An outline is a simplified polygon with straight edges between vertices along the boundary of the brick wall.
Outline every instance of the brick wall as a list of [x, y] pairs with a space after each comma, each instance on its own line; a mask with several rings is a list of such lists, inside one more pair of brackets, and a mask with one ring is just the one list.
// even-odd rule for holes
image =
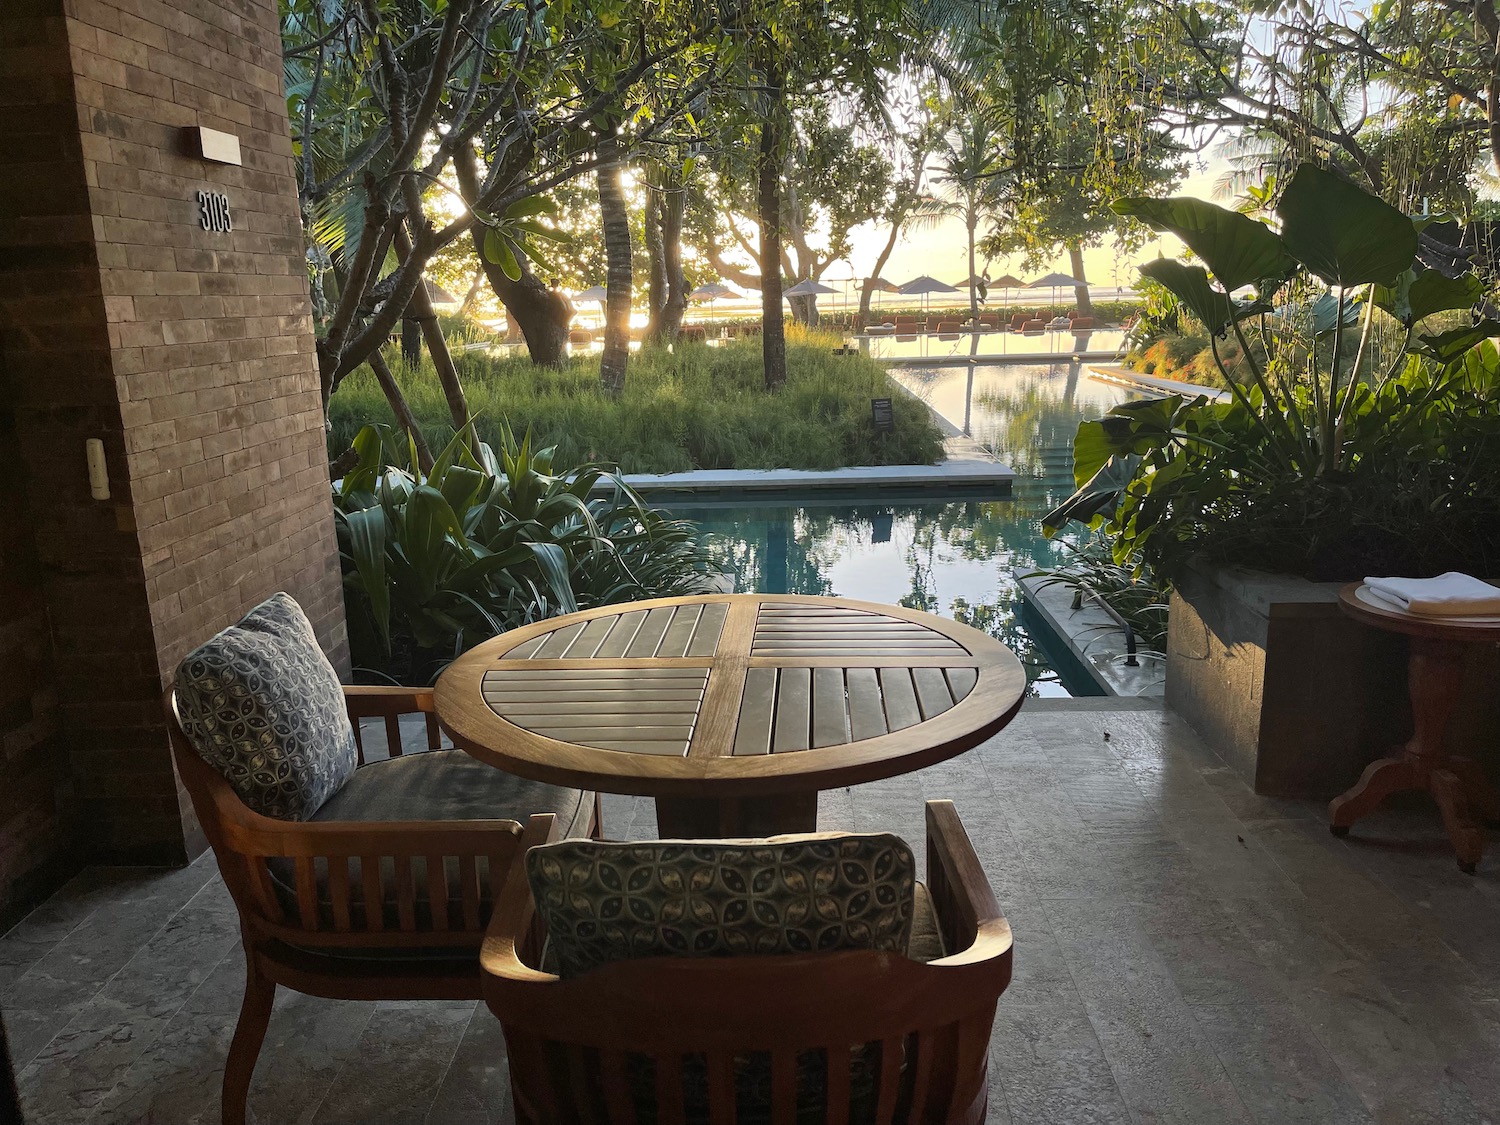
[[[169, 760], [157, 696], [184, 652], [279, 588], [302, 602], [336, 664], [347, 663], [319, 397], [284, 98], [275, 0], [5, 0], [0, 15], [0, 87], [23, 102], [0, 107], [0, 353], [24, 475], [31, 544], [0, 556], [0, 579], [41, 584], [52, 649], [34, 661], [56, 707], [71, 782], [56, 769], [57, 749], [48, 753], [64, 805], [79, 817], [86, 852], [116, 860], [170, 860], [199, 847]], [[187, 147], [184, 127], [202, 125], [238, 136], [243, 166], [208, 164]], [[113, 494], [108, 502], [90, 499], [82, 447], [87, 437], [104, 439]], [[196, 193], [223, 191], [233, 211], [233, 232], [201, 230]], [[0, 653], [37, 650], [44, 627], [32, 622], [27, 641], [12, 641], [0, 610]], [[0, 688], [0, 734], [9, 722]]]

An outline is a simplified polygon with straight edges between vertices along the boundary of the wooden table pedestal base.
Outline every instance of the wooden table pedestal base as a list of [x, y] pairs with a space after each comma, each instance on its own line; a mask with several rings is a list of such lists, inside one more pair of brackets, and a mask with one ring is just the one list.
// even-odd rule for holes
[[1465, 644], [1412, 636], [1408, 673], [1415, 729], [1411, 740], [1396, 754], [1371, 763], [1353, 788], [1329, 803], [1330, 828], [1335, 836], [1346, 836], [1352, 825], [1392, 794], [1409, 790], [1428, 790], [1435, 798], [1461, 870], [1472, 875], [1483, 852], [1484, 834], [1476, 819], [1500, 819], [1500, 797], [1475, 761], [1449, 757], [1442, 746], [1444, 731], [1458, 698], [1464, 670]]
[[701, 799], [658, 796], [655, 800], [659, 835], [662, 839], [757, 838], [790, 833], [808, 833], [817, 831], [817, 792], [733, 799]]

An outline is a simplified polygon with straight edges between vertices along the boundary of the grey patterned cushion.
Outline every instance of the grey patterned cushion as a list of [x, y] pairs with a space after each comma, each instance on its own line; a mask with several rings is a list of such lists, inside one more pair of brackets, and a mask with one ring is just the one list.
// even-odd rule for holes
[[309, 820], [352, 774], [358, 761], [355, 741], [338, 676], [321, 651], [308, 619], [291, 596], [280, 592], [252, 610], [240, 623], [223, 631], [185, 657], [177, 672], [176, 698], [184, 732], [200, 756], [222, 774], [249, 808], [263, 815], [284, 820]]
[[573, 976], [609, 962], [638, 957], [756, 955], [851, 949], [906, 951], [913, 920], [915, 862], [906, 842], [890, 834], [784, 836], [763, 841], [664, 841], [624, 844], [571, 840], [534, 848], [527, 855], [527, 874], [560, 976]]

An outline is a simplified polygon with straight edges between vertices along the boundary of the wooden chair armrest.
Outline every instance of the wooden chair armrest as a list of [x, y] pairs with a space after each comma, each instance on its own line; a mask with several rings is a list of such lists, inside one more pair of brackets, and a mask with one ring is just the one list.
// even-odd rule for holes
[[559, 977], [527, 966], [520, 958], [520, 948], [534, 942], [539, 949], [541, 935], [536, 932], [535, 907], [525, 869], [525, 858], [529, 848], [563, 838], [563, 829], [555, 814], [531, 815], [522, 834], [521, 846], [497, 901], [481, 948], [480, 963], [485, 974], [515, 982], [556, 982]]
[[434, 712], [434, 690], [430, 688], [378, 685], [343, 685], [343, 691], [351, 717], [369, 717]]
[[510, 820], [335, 822], [295, 822], [274, 820], [245, 810], [242, 818], [225, 823], [225, 840], [234, 851], [247, 855], [287, 857], [376, 856], [399, 857], [487, 855], [496, 851], [497, 836], [516, 841], [522, 837], [521, 826]]
[[349, 717], [353, 726], [360, 764], [364, 765], [364, 734], [360, 720], [368, 718], [383, 718], [388, 751], [392, 758], [402, 753], [402, 739], [399, 718], [406, 715], [424, 714], [428, 749], [438, 749], [442, 739], [436, 716], [433, 689], [382, 685], [345, 685], [343, 689]]
[[946, 947], [955, 952], [935, 961], [933, 965], [956, 965], [974, 963], [1008, 953], [1012, 944], [1012, 934], [952, 800], [934, 800], [926, 803], [928, 885]]

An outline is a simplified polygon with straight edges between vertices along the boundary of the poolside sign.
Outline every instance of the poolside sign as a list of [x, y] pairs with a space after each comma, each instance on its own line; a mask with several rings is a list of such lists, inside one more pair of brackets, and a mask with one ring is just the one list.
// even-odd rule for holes
[[873, 426], [876, 431], [891, 432], [895, 429], [892, 399], [887, 397], [885, 398], [875, 398], [871, 400], [871, 413]]

